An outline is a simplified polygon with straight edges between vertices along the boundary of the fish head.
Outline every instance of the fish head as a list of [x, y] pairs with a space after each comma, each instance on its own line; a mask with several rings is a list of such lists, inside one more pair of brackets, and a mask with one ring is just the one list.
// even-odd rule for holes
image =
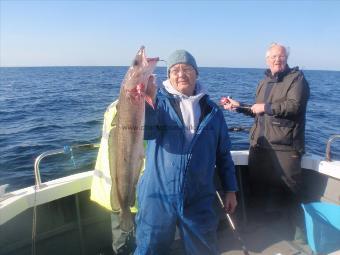
[[146, 93], [149, 79], [153, 72], [159, 59], [158, 57], [152, 58], [147, 58], [145, 52], [145, 48], [146, 47], [142, 46], [137, 53], [133, 61], [126, 74], [122, 85], [124, 89], [126, 96], [134, 101], [139, 101], [142, 99], [146, 99], [147, 95]]

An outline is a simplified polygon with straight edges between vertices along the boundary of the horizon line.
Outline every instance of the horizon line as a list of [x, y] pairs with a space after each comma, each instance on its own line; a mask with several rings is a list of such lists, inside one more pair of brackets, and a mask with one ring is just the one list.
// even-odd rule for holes
[[[67, 67], [128, 67], [130, 66], [120, 65], [48, 65], [42, 66], [36, 65], [38, 66], [0, 66], [0, 68], [49, 68], [54, 67], [58, 68]], [[235, 67], [217, 66], [201, 66], [198, 68], [218, 68], [237, 69], [258, 69], [265, 70], [269, 68], [257, 67]], [[336, 72], [340, 71], [340, 68], [339, 70], [331, 69], [315, 69], [311, 68], [311, 69], [298, 66], [300, 70], [317, 71], [329, 71]], [[158, 66], [156, 67], [162, 68], [166, 68], [166, 66]]]

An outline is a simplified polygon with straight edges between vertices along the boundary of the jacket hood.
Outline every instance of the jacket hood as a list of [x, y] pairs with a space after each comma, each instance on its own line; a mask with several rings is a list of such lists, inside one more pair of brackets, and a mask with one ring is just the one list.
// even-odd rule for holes
[[185, 134], [187, 145], [189, 145], [194, 136], [199, 124], [202, 113], [201, 105], [200, 104], [200, 100], [206, 95], [204, 88], [200, 84], [200, 83], [196, 81], [194, 95], [190, 96], [187, 96], [176, 90], [171, 84], [169, 80], [163, 81], [164, 90], [171, 94], [175, 98], [179, 105], [180, 110], [180, 114], [182, 118], [183, 123], [185, 127]]
[[163, 81], [163, 87], [167, 92], [180, 98], [183, 99], [195, 100], [199, 99], [207, 93], [205, 89], [201, 84], [199, 81], [196, 81], [195, 87], [194, 94], [193, 96], [188, 96], [176, 90], [171, 84], [169, 79]]
[[285, 68], [282, 72], [277, 73], [273, 76], [270, 70], [271, 69], [266, 69], [265, 74], [266, 77], [273, 80], [277, 82], [282, 81], [284, 77], [288, 74], [297, 72], [299, 71], [299, 67], [295, 66], [297, 67], [290, 68], [287, 64]]

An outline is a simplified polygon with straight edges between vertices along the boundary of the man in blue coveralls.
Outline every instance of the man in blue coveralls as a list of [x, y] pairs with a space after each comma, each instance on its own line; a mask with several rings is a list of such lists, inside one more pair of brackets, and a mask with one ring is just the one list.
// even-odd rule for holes
[[216, 200], [216, 188], [214, 182], [215, 171], [219, 177], [224, 193], [223, 199], [225, 210], [229, 213], [233, 213], [237, 204], [236, 197], [237, 185], [234, 166], [230, 152], [231, 146], [227, 126], [222, 112], [217, 105], [210, 100], [203, 86], [197, 79], [199, 73], [194, 57], [188, 52], [184, 50], [177, 50], [170, 55], [167, 62], [168, 79], [163, 82], [163, 86], [158, 90], [154, 99], [155, 109], [146, 105], [145, 138], [147, 142], [145, 171], [139, 181], [137, 190], [138, 206], [138, 213], [136, 219], [137, 228], [136, 233], [137, 247], [134, 255], [151, 254], [166, 255], [174, 239], [176, 227], [177, 226], [184, 244], [186, 254], [200, 255], [218, 254], [216, 243], [217, 239], [216, 232], [219, 219], [214, 204]]

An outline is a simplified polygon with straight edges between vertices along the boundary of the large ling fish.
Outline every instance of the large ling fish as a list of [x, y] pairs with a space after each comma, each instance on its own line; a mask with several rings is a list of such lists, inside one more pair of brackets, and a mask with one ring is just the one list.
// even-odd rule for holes
[[145, 109], [145, 102], [152, 104], [153, 94], [155, 90], [149, 87], [155, 86], [152, 74], [157, 64], [158, 58], [147, 58], [145, 54], [145, 48], [142, 46], [138, 52], [132, 64], [128, 70], [125, 76], [121, 86], [117, 110], [116, 126], [112, 140], [114, 151], [109, 152], [114, 154], [115, 159], [114, 164], [111, 168], [111, 176], [115, 179], [119, 204], [120, 204], [120, 228], [124, 231], [130, 231], [133, 227], [133, 219], [130, 210], [130, 206], [133, 206], [135, 201], [135, 192], [136, 184], [138, 180], [143, 163], [144, 153], [143, 141], [144, 133]]

